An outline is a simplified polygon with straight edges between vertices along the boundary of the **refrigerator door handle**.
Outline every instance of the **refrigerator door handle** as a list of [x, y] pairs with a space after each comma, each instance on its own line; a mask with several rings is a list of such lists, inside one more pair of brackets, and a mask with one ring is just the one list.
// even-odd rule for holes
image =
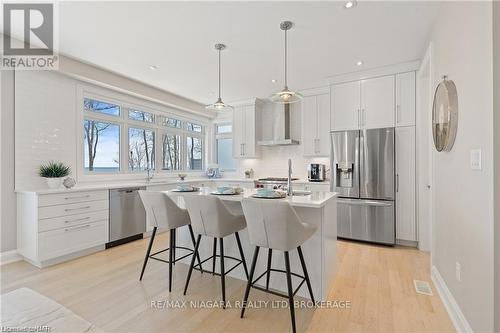
[[378, 201], [373, 200], [353, 199], [344, 199], [341, 198], [337, 199], [337, 203], [342, 203], [351, 205], [364, 206], [388, 207], [393, 206], [394, 203], [392, 201], [388, 202]]

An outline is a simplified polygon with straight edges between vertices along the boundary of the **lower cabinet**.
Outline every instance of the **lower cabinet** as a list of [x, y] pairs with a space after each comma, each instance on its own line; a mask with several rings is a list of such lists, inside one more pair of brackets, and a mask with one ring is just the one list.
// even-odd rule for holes
[[415, 126], [409, 126], [407, 127], [398, 127], [395, 131], [396, 153], [396, 239], [407, 241], [418, 241], [417, 237], [416, 216], [416, 198], [415, 194], [416, 186], [416, 176], [415, 174], [416, 166]]
[[35, 266], [42, 267], [60, 262], [84, 252], [103, 248], [109, 238], [109, 196], [107, 190], [49, 194], [39, 194], [35, 192], [21, 192], [17, 194], [18, 208], [18, 221], [17, 225], [18, 241], [18, 253]]

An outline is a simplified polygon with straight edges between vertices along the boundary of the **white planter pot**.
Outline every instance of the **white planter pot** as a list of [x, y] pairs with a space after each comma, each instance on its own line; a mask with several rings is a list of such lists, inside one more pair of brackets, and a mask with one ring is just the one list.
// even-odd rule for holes
[[64, 179], [64, 177], [59, 177], [61, 178], [45, 178], [46, 181], [49, 188], [50, 189], [56, 189], [61, 187]]

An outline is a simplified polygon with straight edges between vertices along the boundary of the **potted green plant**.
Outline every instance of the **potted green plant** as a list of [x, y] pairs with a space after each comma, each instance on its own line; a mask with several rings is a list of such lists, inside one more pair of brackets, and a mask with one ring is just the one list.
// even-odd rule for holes
[[39, 175], [45, 179], [49, 188], [53, 189], [61, 187], [64, 177], [67, 177], [71, 171], [70, 167], [61, 162], [50, 161], [46, 164], [41, 165], [39, 169]]

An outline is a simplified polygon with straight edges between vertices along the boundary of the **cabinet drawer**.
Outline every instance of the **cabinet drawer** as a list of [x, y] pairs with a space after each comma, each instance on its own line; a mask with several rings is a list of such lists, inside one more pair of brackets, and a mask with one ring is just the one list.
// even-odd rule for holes
[[65, 216], [58, 217], [39, 220], [38, 231], [41, 232], [57, 229], [70, 227], [83, 224], [86, 224], [98, 221], [107, 221], [109, 217], [108, 210], [101, 210], [101, 211]]
[[103, 210], [108, 210], [108, 198], [105, 200], [84, 202], [61, 205], [42, 207], [38, 208], [39, 214], [39, 219], [43, 219], [56, 217], [67, 216], [92, 212]]
[[68, 193], [50, 194], [44, 194], [39, 196], [38, 205], [40, 207], [44, 207], [49, 206], [66, 204], [84, 202], [91, 201], [104, 200], [108, 199], [108, 190], [101, 190], [99, 191], [75, 192]]
[[41, 260], [45, 260], [55, 258], [64, 255], [83, 250], [96, 246], [105, 244], [107, 241], [107, 227], [108, 223], [105, 220], [66, 228], [65, 228], [39, 233], [39, 255]]

